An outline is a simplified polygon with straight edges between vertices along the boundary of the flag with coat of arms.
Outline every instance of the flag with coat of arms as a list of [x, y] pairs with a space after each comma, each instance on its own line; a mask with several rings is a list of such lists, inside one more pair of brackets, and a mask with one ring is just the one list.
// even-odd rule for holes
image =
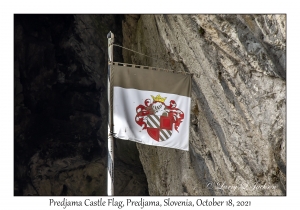
[[113, 63], [111, 66], [111, 81], [113, 88], [113, 132], [115, 137], [121, 139], [135, 141], [143, 144], [157, 146], [166, 147], [184, 150], [189, 150], [189, 134], [191, 95], [191, 74], [175, 73], [164, 71], [141, 68], [124, 64]]

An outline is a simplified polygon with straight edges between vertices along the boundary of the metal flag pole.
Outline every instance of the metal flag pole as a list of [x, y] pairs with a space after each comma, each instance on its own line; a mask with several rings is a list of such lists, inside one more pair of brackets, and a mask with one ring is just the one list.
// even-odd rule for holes
[[108, 93], [108, 111], [109, 109], [108, 118], [108, 156], [107, 177], [107, 195], [109, 196], [113, 196], [114, 194], [114, 151], [113, 132], [113, 128], [112, 109], [113, 109], [112, 104], [112, 96], [111, 77], [111, 69], [112, 65], [109, 64], [113, 62], [113, 52], [114, 34], [110, 31], [107, 36], [108, 40], [108, 62], [109, 60], [108, 69], [108, 87], [107, 85]]

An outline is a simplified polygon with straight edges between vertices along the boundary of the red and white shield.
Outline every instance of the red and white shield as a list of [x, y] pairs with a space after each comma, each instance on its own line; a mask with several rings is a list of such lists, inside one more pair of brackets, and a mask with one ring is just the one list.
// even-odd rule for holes
[[159, 94], [155, 97], [151, 95], [154, 100], [146, 99], [143, 104], [138, 105], [136, 108], [136, 112], [135, 121], [138, 125], [142, 127], [142, 130], [147, 130], [147, 132], [152, 139], [159, 142], [168, 140], [172, 135], [173, 129], [179, 133], [179, 127], [184, 118], [184, 113], [178, 108], [176, 103], [174, 100], [170, 100], [169, 105], [164, 104], [166, 97], [161, 97]]
[[173, 128], [173, 118], [170, 116], [160, 116], [152, 114], [147, 116], [147, 131], [151, 138], [152, 138], [157, 141], [164, 141], [170, 138], [172, 134]]

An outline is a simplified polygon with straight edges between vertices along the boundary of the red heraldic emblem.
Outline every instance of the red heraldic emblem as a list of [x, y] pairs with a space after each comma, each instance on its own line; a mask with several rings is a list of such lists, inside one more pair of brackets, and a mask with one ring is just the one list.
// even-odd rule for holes
[[153, 101], [152, 103], [150, 99], [146, 99], [144, 102], [145, 105], [140, 105], [135, 108], [137, 113], [135, 119], [136, 123], [141, 126], [143, 130], [146, 130], [150, 137], [156, 141], [164, 141], [169, 139], [172, 135], [174, 128], [178, 132], [179, 127], [184, 118], [184, 114], [181, 110], [176, 107], [176, 102], [173, 100], [171, 100], [169, 106], [166, 106], [165, 103], [166, 97], [163, 98], [159, 95], [155, 96], [155, 97], [151, 95]]

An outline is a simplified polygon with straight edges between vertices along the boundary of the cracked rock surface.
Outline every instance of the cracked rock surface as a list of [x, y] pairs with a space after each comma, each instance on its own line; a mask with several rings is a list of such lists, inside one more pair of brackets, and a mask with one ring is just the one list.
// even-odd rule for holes
[[141, 161], [147, 177], [150, 195], [286, 195], [286, 15], [200, 15], [126, 15], [123, 24], [123, 46], [148, 55], [156, 59], [141, 56], [123, 49], [124, 62], [165, 68], [194, 73], [192, 89], [192, 104], [190, 128], [190, 152], [137, 144]]
[[286, 195], [286, 15], [187, 15], [147, 15], [128, 15], [14, 15], [14, 195], [106, 195], [107, 105], [107, 32], [112, 31], [115, 35], [115, 43], [148, 55], [152, 58], [142, 56], [120, 48], [114, 47], [114, 61], [124, 62], [158, 67], [193, 73], [191, 118], [190, 125], [190, 152], [137, 144], [129, 141], [115, 140], [115, 195]]

